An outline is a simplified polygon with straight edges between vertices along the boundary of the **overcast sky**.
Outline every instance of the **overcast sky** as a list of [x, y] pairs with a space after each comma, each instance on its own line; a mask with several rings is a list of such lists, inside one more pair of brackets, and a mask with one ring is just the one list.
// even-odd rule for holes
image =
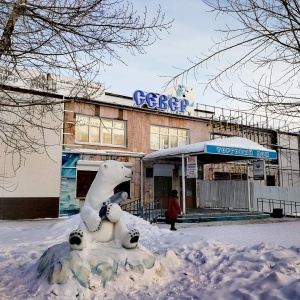
[[[162, 1], [158, 0], [147, 1], [133, 0], [132, 2], [138, 10], [142, 10], [146, 3], [149, 13], [155, 13], [160, 4], [168, 19], [175, 19], [169, 34], [165, 33], [161, 33], [161, 39], [151, 46], [146, 49], [147, 53], [143, 55], [132, 56], [124, 50], [119, 52], [122, 58], [127, 64], [127, 66], [117, 61], [113, 61], [113, 67], [108, 67], [99, 76], [99, 80], [105, 83], [108, 92], [129, 96], [131, 96], [135, 90], [140, 89], [149, 92], [163, 93], [167, 79], [159, 76], [168, 76], [177, 74], [179, 70], [175, 68], [185, 69], [191, 65], [188, 59], [195, 60], [197, 55], [201, 55], [201, 53], [208, 53], [208, 49], [213, 45], [212, 39], [217, 39], [221, 35], [215, 31], [224, 25], [228, 20], [219, 17], [216, 22], [214, 13], [209, 12], [210, 8], [198, 0], [181, 1], [167, 0]], [[204, 68], [199, 70], [196, 81], [192, 73], [189, 77], [188, 83], [194, 90], [196, 98], [199, 103], [225, 107], [226, 105], [225, 101], [217, 101], [221, 98], [217, 93], [210, 91], [204, 92], [204, 85], [202, 84], [208, 77], [219, 65], [222, 61], [217, 61]], [[231, 85], [230, 81], [224, 84]]]

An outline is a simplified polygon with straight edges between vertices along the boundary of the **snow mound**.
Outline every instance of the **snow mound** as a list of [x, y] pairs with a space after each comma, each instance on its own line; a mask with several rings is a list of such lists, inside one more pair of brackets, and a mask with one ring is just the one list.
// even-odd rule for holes
[[65, 242], [53, 246], [47, 249], [38, 261], [36, 265], [36, 273], [40, 283], [44, 290], [48, 283], [48, 294], [53, 294], [57, 296], [69, 296], [70, 292], [75, 290], [78, 294], [83, 294], [85, 289], [96, 292], [101, 292], [105, 293], [105, 288], [108, 282], [113, 281], [113, 285], [117, 285], [116, 281], [131, 282], [139, 286], [155, 284], [163, 280], [166, 270], [162, 263], [148, 250], [144, 247], [139, 245], [136, 249], [124, 249], [118, 241], [113, 241], [109, 243], [100, 243], [94, 242], [87, 248], [81, 251], [70, 250], [69, 244]]

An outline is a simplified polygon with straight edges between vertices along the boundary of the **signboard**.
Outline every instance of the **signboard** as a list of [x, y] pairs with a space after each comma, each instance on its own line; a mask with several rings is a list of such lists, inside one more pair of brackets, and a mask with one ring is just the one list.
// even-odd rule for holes
[[164, 94], [160, 95], [157, 94], [152, 92], [148, 93], [146, 93], [140, 90], [134, 91], [133, 98], [137, 106], [141, 106], [145, 104], [150, 108], [156, 108], [163, 111], [167, 111], [169, 110], [173, 112], [185, 112], [186, 109], [189, 105], [189, 101], [185, 99], [178, 99], [177, 97], [173, 96], [170, 97]]
[[265, 161], [263, 160], [259, 161], [257, 161], [253, 162], [253, 179], [256, 180], [265, 180]]
[[193, 157], [187, 157], [187, 178], [197, 178], [198, 173], [197, 168], [197, 157], [195, 156], [191, 156]]
[[217, 154], [224, 155], [236, 156], [247, 157], [255, 158], [268, 159], [276, 159], [277, 155], [276, 151], [272, 150], [263, 150], [249, 149], [233, 147], [220, 146], [210, 145], [206, 145], [205, 153]]
[[184, 99], [188, 100], [189, 104], [188, 105], [185, 109], [185, 112], [192, 113], [194, 112], [194, 108], [196, 101], [196, 99], [193, 88], [189, 86], [183, 85], [179, 85], [171, 87], [160, 94], [166, 94], [169, 97], [175, 96], [176, 97], [179, 99]]

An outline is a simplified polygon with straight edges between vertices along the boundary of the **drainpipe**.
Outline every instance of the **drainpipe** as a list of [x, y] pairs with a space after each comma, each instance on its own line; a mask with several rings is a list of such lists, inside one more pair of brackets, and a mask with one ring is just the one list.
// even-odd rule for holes
[[143, 208], [144, 200], [144, 191], [143, 176], [143, 161], [141, 158], [141, 162], [140, 169], [141, 167], [140, 174], [141, 178], [140, 181], [141, 185], [140, 189], [141, 197], [141, 205]]
[[184, 154], [182, 154], [182, 198], [183, 206], [182, 210], [184, 215], [186, 212], [186, 206], [185, 199], [186, 201], [185, 194], [185, 165]]

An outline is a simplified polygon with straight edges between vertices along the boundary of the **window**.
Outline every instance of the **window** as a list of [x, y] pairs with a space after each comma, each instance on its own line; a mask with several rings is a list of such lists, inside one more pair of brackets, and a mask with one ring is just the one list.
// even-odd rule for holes
[[276, 184], [275, 175], [268, 175], [267, 174], [266, 179], [267, 186], [275, 186]]
[[[76, 197], [77, 198], [85, 198], [92, 183], [97, 173], [97, 171], [88, 171], [78, 170], [77, 173]], [[114, 193], [121, 192], [127, 192], [128, 196], [129, 199], [130, 197], [130, 181], [127, 181], [120, 184], [114, 189]]]
[[126, 122], [118, 120], [107, 119], [96, 117], [80, 115], [76, 115], [75, 138], [76, 142], [105, 145], [122, 146], [126, 146], [125, 131], [126, 133]]
[[238, 173], [220, 172], [214, 172], [214, 180], [247, 180], [247, 174], [243, 173]]
[[189, 142], [189, 131], [185, 129], [173, 128], [152, 125], [150, 129], [150, 146], [152, 150], [166, 149], [168, 148], [175, 147], [183, 145], [187, 145]]

